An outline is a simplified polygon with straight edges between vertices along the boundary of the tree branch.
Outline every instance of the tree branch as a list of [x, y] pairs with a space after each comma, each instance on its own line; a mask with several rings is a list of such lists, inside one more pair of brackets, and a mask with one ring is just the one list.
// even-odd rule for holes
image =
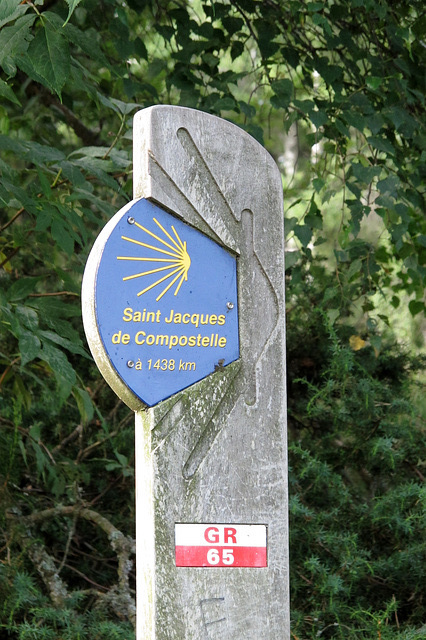
[[[73, 516], [77, 513], [79, 517], [83, 517], [85, 519], [93, 522], [99, 526], [107, 535], [114, 551], [121, 546], [128, 548], [129, 553], [135, 553], [135, 541], [125, 535], [119, 530], [106, 518], [94, 510], [86, 508], [76, 504], [77, 505], [62, 506], [62, 505], [31, 514], [20, 518], [21, 523], [27, 525], [32, 525], [53, 517], [64, 516]], [[15, 514], [8, 514], [8, 518], [15, 518]]]
[[97, 146], [101, 145], [100, 131], [93, 131], [77, 118], [74, 113], [47, 90], [42, 87], [35, 82], [31, 82], [26, 91], [28, 95], [38, 97], [40, 101], [44, 106], [53, 108], [61, 113], [64, 117], [66, 124], [72, 128], [77, 136], [79, 137], [86, 146]]
[[[130, 591], [129, 576], [133, 564], [129, 557], [135, 553], [135, 540], [125, 535], [119, 530], [106, 518], [97, 512], [77, 504], [78, 505], [60, 506], [33, 513], [29, 516], [19, 517], [20, 524], [29, 528], [33, 525], [54, 517], [63, 516], [76, 518], [81, 517], [94, 523], [107, 534], [110, 544], [117, 556], [118, 562], [118, 584], [110, 589], [104, 597], [114, 609], [118, 615], [123, 615], [123, 610], [134, 627], [136, 623], [136, 610], [135, 603]], [[60, 578], [54, 562], [41, 545], [33, 543], [28, 550], [28, 554], [34, 563], [48, 588], [53, 602], [57, 606], [63, 606], [64, 600], [68, 595], [64, 584]], [[18, 518], [17, 513], [8, 513], [6, 517], [10, 520]]]
[[55, 455], [57, 453], [62, 449], [70, 442], [74, 440], [78, 437], [80, 437], [83, 432], [83, 426], [84, 425], [80, 424], [73, 430], [73, 432], [67, 436], [57, 445], [52, 449], [52, 455]]
[[[65, 584], [60, 577], [53, 557], [48, 554], [43, 544], [39, 541], [35, 542], [30, 530], [28, 526], [24, 533], [17, 531], [16, 536], [21, 547], [25, 550], [44, 583], [49, 593], [51, 599], [55, 607], [59, 608], [63, 607], [68, 596], [68, 592]], [[25, 520], [16, 509], [15, 514], [7, 514], [7, 517], [12, 517], [18, 519], [20, 523]]]

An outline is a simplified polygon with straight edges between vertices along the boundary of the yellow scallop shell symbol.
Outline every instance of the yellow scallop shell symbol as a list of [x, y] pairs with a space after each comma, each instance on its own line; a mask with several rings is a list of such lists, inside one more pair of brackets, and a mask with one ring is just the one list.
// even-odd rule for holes
[[[122, 236], [123, 240], [143, 247], [150, 250], [171, 257], [150, 257], [149, 254], [143, 257], [127, 256], [117, 256], [118, 260], [138, 261], [156, 263], [167, 263], [166, 265], [124, 277], [123, 281], [129, 280], [150, 275], [156, 273], [167, 271], [166, 275], [160, 278], [136, 294], [141, 296], [150, 290], [165, 283], [170, 280], [165, 287], [160, 293], [156, 299], [157, 303], [178, 281], [178, 283], [173, 295], [177, 295], [184, 281], [188, 281], [188, 272], [191, 264], [191, 260], [187, 250], [186, 242], [183, 242], [176, 231], [173, 225], [170, 226], [175, 238], [160, 224], [156, 218], [152, 219], [167, 239], [162, 238], [135, 221], [133, 225], [153, 238], [162, 246], [155, 246], [126, 236]], [[168, 249], [162, 248], [163, 245]]]

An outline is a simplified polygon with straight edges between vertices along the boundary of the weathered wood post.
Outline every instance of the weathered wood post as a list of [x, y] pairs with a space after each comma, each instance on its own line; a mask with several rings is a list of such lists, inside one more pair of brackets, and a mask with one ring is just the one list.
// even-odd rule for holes
[[157, 106], [137, 112], [134, 122], [134, 200], [116, 214], [99, 235], [88, 260], [83, 283], [83, 315], [88, 341], [97, 365], [112, 388], [136, 414], [137, 553], [137, 640], [286, 640], [290, 637], [289, 622], [285, 371], [283, 210], [281, 177], [273, 160], [261, 145], [235, 125], [208, 114], [181, 107]]

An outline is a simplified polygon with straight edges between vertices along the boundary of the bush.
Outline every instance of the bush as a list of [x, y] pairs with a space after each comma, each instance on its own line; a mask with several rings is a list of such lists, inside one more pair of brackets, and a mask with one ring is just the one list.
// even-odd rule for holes
[[356, 334], [348, 324], [332, 327], [320, 299], [320, 291], [310, 282], [298, 286], [297, 305], [289, 312], [288, 323], [290, 504], [291, 581], [293, 638], [421, 638], [425, 630], [417, 631], [425, 619], [425, 565], [424, 519], [426, 494], [424, 486], [424, 423], [412, 399], [416, 373], [424, 363], [421, 357], [413, 358], [394, 342], [382, 346], [380, 352]]

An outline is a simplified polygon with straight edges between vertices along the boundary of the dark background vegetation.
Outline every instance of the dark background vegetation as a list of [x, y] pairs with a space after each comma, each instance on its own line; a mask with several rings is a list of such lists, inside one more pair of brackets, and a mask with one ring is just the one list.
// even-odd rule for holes
[[16, 639], [132, 639], [134, 632], [134, 533], [134, 477], [133, 417], [101, 379], [87, 349], [81, 324], [80, 283], [88, 252], [102, 225], [132, 197], [132, 116], [136, 110], [154, 104], [175, 104], [197, 108], [229, 119], [256, 137], [272, 154], [282, 170], [287, 234], [288, 374], [291, 546], [292, 638], [425, 639], [425, 581], [424, 314], [426, 227], [424, 212], [425, 137], [424, 118], [425, 13], [420, 0], [230, 0], [33, 0], [0, 0], [0, 637]]

